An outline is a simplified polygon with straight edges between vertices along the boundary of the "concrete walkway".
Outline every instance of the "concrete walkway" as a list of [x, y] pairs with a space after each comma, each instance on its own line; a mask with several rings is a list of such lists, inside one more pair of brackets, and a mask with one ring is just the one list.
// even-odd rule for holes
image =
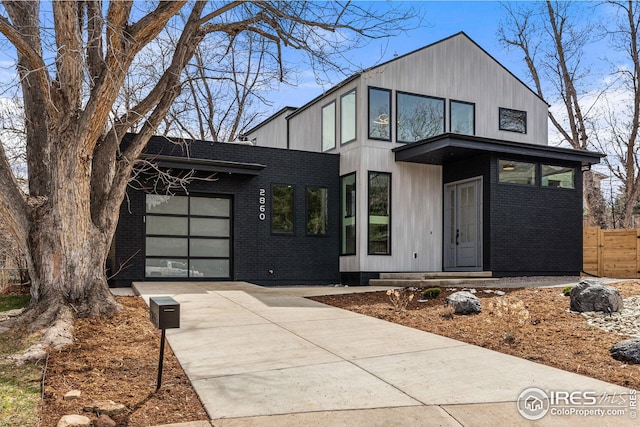
[[[207, 283], [198, 282], [162, 283], [134, 283], [134, 290], [146, 299], [158, 295], [172, 295], [181, 305], [181, 329], [167, 330], [168, 342], [185, 370], [211, 419], [211, 425], [218, 427], [263, 426], [291, 427], [296, 426], [517, 426], [521, 425], [552, 426], [612, 426], [639, 425], [630, 417], [628, 389], [417, 330], [310, 301], [302, 296], [378, 290], [372, 287], [348, 288], [264, 288], [241, 282]], [[589, 409], [624, 409], [623, 416], [554, 415], [555, 405], [540, 421], [528, 421], [519, 414], [517, 401], [521, 391], [535, 386], [545, 391], [592, 392], [609, 400], [590, 406], [587, 399], [560, 410], [568, 412]]]

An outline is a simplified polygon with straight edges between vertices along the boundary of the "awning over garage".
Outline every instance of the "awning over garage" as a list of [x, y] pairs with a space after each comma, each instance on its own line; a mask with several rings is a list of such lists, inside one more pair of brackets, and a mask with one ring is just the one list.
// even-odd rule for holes
[[267, 166], [262, 164], [216, 160], [180, 157], [163, 155], [143, 154], [140, 158], [154, 162], [159, 166], [165, 168], [211, 172], [216, 172], [249, 175], [258, 175]]
[[543, 145], [523, 143], [500, 140], [453, 134], [443, 134], [432, 138], [393, 149], [396, 161], [442, 165], [472, 157], [485, 153], [495, 153], [501, 155], [515, 155], [562, 161], [579, 162], [584, 166], [598, 163], [605, 155], [601, 153]]

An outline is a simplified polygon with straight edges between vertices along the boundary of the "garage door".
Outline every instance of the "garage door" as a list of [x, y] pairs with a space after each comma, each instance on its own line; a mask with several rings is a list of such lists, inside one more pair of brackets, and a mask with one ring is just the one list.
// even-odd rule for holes
[[145, 233], [145, 277], [231, 279], [231, 199], [227, 197], [205, 197], [158, 195], [146, 194]]

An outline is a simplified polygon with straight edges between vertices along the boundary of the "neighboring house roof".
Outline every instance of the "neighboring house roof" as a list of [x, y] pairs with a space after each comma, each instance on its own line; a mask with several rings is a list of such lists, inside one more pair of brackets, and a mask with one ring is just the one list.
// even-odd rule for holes
[[[295, 116], [322, 99], [340, 89], [349, 83], [359, 78], [365, 73], [372, 71], [385, 66], [393, 62], [399, 61], [406, 57], [413, 55], [454, 38], [459, 37], [463, 37], [467, 39], [496, 63], [531, 92], [533, 94], [544, 102], [549, 105], [546, 101], [535, 92], [531, 88], [499, 62], [465, 33], [461, 31], [448, 37], [420, 48], [418, 49], [385, 62], [365, 69], [347, 78], [315, 98], [298, 108], [287, 117], [287, 120]], [[256, 129], [262, 125], [261, 123], [253, 129]]]
[[502, 155], [517, 155], [543, 158], [554, 160], [579, 162], [585, 165], [599, 163], [600, 159], [606, 155], [595, 152], [543, 145], [508, 141], [486, 138], [447, 133], [418, 142], [398, 147], [393, 149], [396, 161], [433, 164], [440, 165], [470, 157], [482, 153], [490, 152]]
[[285, 106], [269, 117], [252, 128], [242, 133], [245, 135], [248, 135], [254, 132], [263, 126], [276, 119], [283, 114], [291, 111], [295, 111], [298, 107], [289, 106]]

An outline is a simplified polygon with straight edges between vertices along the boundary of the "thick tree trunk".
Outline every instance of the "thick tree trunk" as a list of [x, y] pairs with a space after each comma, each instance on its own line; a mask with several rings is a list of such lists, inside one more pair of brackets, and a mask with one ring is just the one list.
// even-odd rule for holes
[[90, 174], [91, 160], [68, 153], [75, 142], [72, 135], [59, 136], [54, 146], [60, 150], [51, 158], [51, 168], [46, 171], [50, 184], [49, 196], [32, 211], [28, 242], [28, 260], [30, 264], [32, 301], [30, 308], [39, 319], [33, 326], [51, 321], [67, 308], [71, 309], [75, 316], [80, 317], [116, 313], [120, 308], [108, 288], [104, 266], [115, 227], [102, 229], [92, 221], [90, 209]]

